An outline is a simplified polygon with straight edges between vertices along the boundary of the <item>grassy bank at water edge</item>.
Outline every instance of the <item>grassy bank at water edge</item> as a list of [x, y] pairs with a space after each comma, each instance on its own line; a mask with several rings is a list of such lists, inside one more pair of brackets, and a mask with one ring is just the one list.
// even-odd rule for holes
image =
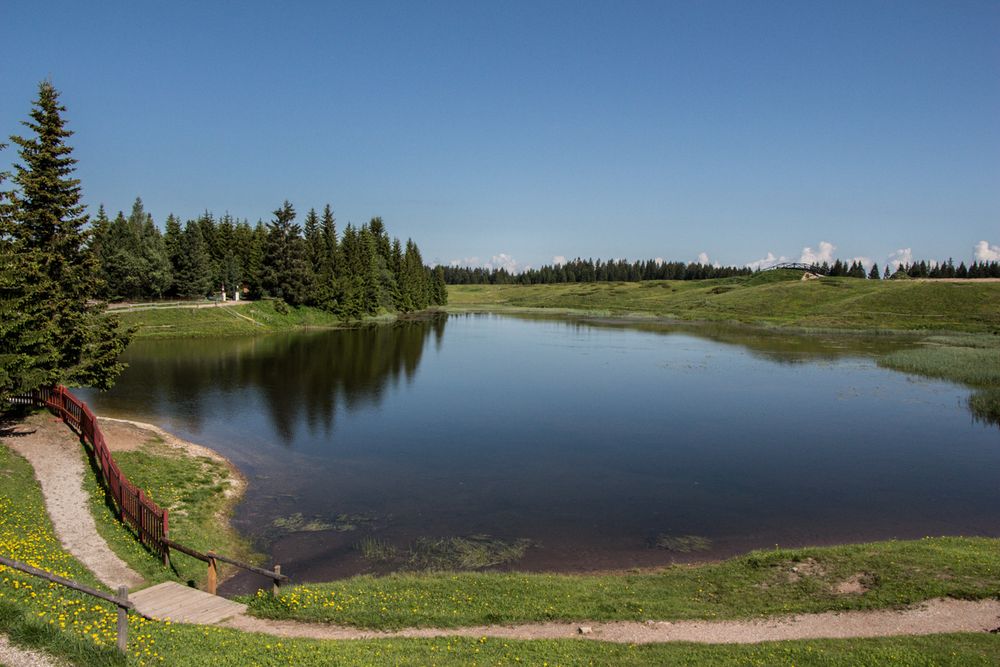
[[950, 282], [907, 280], [874, 281], [849, 278], [828, 278], [800, 281], [801, 272], [776, 270], [747, 277], [698, 281], [650, 281], [634, 283], [584, 283], [541, 285], [450, 285], [448, 310], [454, 312], [483, 310], [497, 312], [525, 309], [603, 316], [635, 315], [690, 321], [726, 321], [787, 327], [862, 330], [883, 329], [916, 331], [935, 330], [978, 332], [1000, 332], [1000, 282]]
[[[212, 551], [243, 560], [253, 560], [254, 556], [249, 544], [230, 526], [229, 516], [239, 497], [232, 492], [233, 472], [220, 462], [204, 456], [194, 456], [167, 446], [158, 437], [153, 436], [133, 451], [113, 451], [113, 456], [122, 472], [160, 506], [169, 510], [170, 538], [201, 552]], [[171, 569], [164, 568], [160, 558], [138, 542], [135, 532], [120, 521], [104, 490], [97, 481], [98, 470], [94, 470], [94, 475], [85, 481], [90, 491], [91, 509], [99, 532], [115, 553], [150, 582], [173, 580], [202, 586], [207, 576], [206, 564], [178, 551], [171, 552]], [[222, 577], [228, 576], [233, 568], [221, 563]]]

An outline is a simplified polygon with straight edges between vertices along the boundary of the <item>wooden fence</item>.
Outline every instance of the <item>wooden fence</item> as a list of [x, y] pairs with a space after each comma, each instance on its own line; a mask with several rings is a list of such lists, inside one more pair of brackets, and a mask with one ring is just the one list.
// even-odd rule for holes
[[165, 566], [169, 566], [171, 548], [208, 563], [208, 592], [216, 594], [217, 561], [222, 561], [272, 579], [272, 594], [277, 596], [280, 585], [290, 579], [281, 573], [280, 565], [275, 565], [272, 572], [241, 561], [211, 552], [203, 553], [169, 539], [168, 524], [168, 510], [161, 508], [125, 477], [112, 457], [96, 418], [87, 405], [61, 385], [51, 389], [38, 389], [26, 395], [9, 398], [11, 404], [44, 407], [62, 418], [91, 448], [99, 466], [104, 487], [112, 498], [121, 520], [135, 529], [141, 543], [162, 557]]
[[94, 457], [99, 466], [104, 487], [111, 497], [122, 521], [135, 530], [141, 543], [162, 557], [165, 565], [169, 563], [168, 528], [168, 510], [161, 508], [125, 477], [112, 457], [96, 418], [86, 404], [78, 399], [63, 386], [32, 391], [30, 395], [12, 398], [10, 403], [44, 407], [62, 418], [92, 449]]

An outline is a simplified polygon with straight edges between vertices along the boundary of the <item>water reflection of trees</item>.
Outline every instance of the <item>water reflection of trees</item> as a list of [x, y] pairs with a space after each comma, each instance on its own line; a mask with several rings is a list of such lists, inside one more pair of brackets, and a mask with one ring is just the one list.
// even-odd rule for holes
[[277, 434], [286, 445], [294, 439], [296, 426], [304, 422], [311, 431], [332, 432], [338, 405], [351, 409], [380, 403], [387, 385], [413, 380], [426, 343], [433, 333], [439, 347], [447, 317], [441, 316], [349, 330], [321, 331], [240, 339], [219, 339], [139, 341], [130, 349], [127, 357], [130, 367], [108, 398], [121, 405], [138, 400], [152, 401], [158, 411], [177, 415], [196, 430], [210, 411], [232, 412], [235, 419], [246, 416], [246, 402], [254, 402], [266, 411]]

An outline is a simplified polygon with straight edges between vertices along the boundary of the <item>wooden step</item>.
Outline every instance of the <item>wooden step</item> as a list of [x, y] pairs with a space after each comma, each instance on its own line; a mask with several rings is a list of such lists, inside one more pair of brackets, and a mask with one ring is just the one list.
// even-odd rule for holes
[[165, 582], [130, 594], [129, 598], [138, 613], [149, 618], [164, 620], [180, 623], [205, 624], [213, 624], [231, 617], [245, 613], [247, 606], [239, 603], [174, 582]]

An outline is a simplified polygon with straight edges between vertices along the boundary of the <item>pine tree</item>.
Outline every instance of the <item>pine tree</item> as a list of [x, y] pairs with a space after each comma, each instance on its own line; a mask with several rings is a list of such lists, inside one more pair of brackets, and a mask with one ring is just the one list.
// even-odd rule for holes
[[265, 291], [272, 296], [282, 299], [293, 306], [305, 303], [312, 291], [313, 276], [300, 226], [293, 223], [296, 213], [291, 203], [286, 200], [280, 208], [274, 211], [274, 220], [269, 224], [265, 249], [263, 284]]
[[338, 251], [338, 240], [335, 220], [331, 207], [328, 203], [324, 208], [321, 220], [321, 229], [323, 244], [323, 273], [331, 275], [335, 274], [335, 266], [337, 261]]
[[19, 155], [23, 163], [16, 165], [13, 181], [19, 191], [13, 201], [11, 239], [17, 250], [37, 272], [35, 285], [25, 288], [21, 294], [28, 294], [42, 288], [29, 297], [37, 327], [52, 337], [44, 346], [53, 350], [52, 355], [45, 355], [33, 382], [109, 388], [124, 366], [117, 360], [130, 338], [130, 332], [123, 330], [118, 319], [104, 314], [104, 305], [94, 300], [102, 289], [96, 260], [89, 246], [86, 228], [88, 220], [81, 201], [79, 180], [72, 177], [76, 162], [66, 141], [72, 134], [65, 126], [57, 92], [50, 82], [44, 80], [39, 87], [39, 95], [30, 114], [31, 120], [23, 123], [35, 136], [28, 137], [14, 136], [10, 139], [20, 147]]
[[348, 319], [358, 319], [367, 314], [372, 314], [377, 311], [379, 294], [379, 279], [376, 271], [377, 261], [374, 241], [367, 226], [363, 226], [359, 229], [349, 223], [345, 228], [341, 240], [336, 271], [336, 290], [339, 297], [338, 314]]
[[311, 269], [314, 274], [318, 275], [322, 272], [325, 256], [324, 241], [320, 221], [315, 209], [311, 208], [307, 214], [304, 223], [304, 236], [306, 244], [307, 256]]
[[403, 279], [401, 283], [402, 303], [401, 307], [404, 311], [425, 309], [429, 304], [430, 299], [427, 273], [417, 245], [409, 238], [403, 256]]
[[445, 278], [444, 267], [439, 265], [435, 267], [432, 276], [432, 289], [433, 295], [432, 304], [441, 306], [446, 305], [448, 300]]
[[[55, 337], [39, 306], [44, 300], [44, 282], [46, 278], [39, 270], [38, 253], [25, 250], [15, 239], [15, 226], [13, 193], [0, 189], [0, 401], [11, 395], [27, 392], [48, 382], [48, 371], [56, 352], [53, 342]], [[0, 188], [10, 175], [0, 171]], [[0, 151], [7, 147], [0, 144]]]
[[142, 282], [146, 268], [141, 255], [140, 226], [131, 224], [131, 219], [127, 219], [120, 211], [110, 224], [101, 246], [100, 262], [102, 273], [107, 284], [107, 292], [111, 299], [138, 299], [142, 292]]
[[213, 290], [213, 280], [211, 270], [211, 261], [203, 235], [201, 226], [195, 221], [188, 221], [184, 229], [181, 248], [174, 275], [177, 295], [183, 298], [204, 298]]
[[879, 268], [877, 263], [874, 263], [870, 271], [869, 270], [868, 278], [871, 280], [876, 280], [880, 279], [880, 273]]
[[180, 259], [183, 252], [184, 233], [179, 220], [173, 213], [168, 215], [165, 225], [164, 242], [165, 251], [171, 268], [171, 282], [167, 290], [168, 294], [178, 295], [177, 276], [181, 260]]

